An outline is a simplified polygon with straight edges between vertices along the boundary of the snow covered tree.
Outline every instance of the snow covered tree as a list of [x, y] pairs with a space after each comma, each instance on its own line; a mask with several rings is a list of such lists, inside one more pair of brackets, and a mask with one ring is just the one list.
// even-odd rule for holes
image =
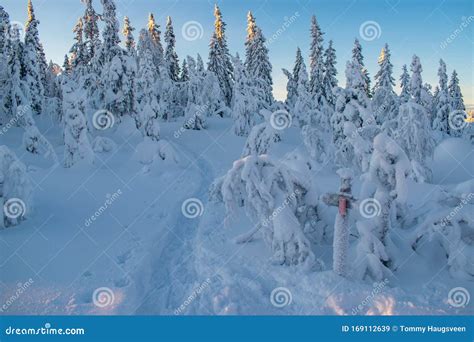
[[423, 87], [423, 83], [421, 74], [423, 70], [420, 60], [418, 56], [414, 55], [412, 61], [411, 65], [411, 69], [412, 75], [410, 81], [410, 93], [416, 104], [423, 105], [422, 96]]
[[[410, 168], [409, 160], [402, 148], [384, 133], [381, 133], [374, 138], [374, 151], [371, 158], [367, 177], [365, 177], [366, 182], [376, 187], [372, 198], [367, 198], [361, 201], [359, 210], [361, 214], [367, 213], [365, 220], [358, 220], [357, 225], [359, 237], [356, 247], [355, 274], [357, 278], [362, 279], [369, 277], [379, 281], [392, 273], [387, 267], [396, 264], [391, 251], [390, 234], [392, 230], [392, 224], [397, 214], [397, 207], [402, 207], [406, 204], [407, 196], [407, 183], [406, 178]], [[373, 213], [377, 215], [369, 215]]]
[[451, 129], [449, 123], [449, 116], [451, 112], [450, 94], [448, 88], [448, 79], [445, 62], [441, 59], [438, 71], [439, 83], [436, 94], [435, 99], [434, 117], [433, 124], [433, 129], [449, 136]]
[[252, 155], [256, 156], [263, 155], [268, 153], [270, 149], [279, 138], [277, 131], [273, 127], [270, 122], [272, 113], [267, 110], [262, 109], [261, 113], [264, 117], [265, 121], [264, 122], [253, 127], [246, 141], [244, 149], [242, 153], [242, 158]]
[[301, 67], [305, 63], [300, 49], [298, 46], [297, 50], [295, 63], [293, 69], [291, 73], [285, 69], [282, 70], [288, 78], [287, 89], [287, 95], [286, 104], [291, 108], [293, 107], [298, 97], [297, 86], [298, 88], [299, 81], [298, 77], [299, 77]]
[[333, 131], [333, 139], [336, 150], [335, 154], [335, 158], [337, 165], [345, 167], [351, 167], [354, 162], [354, 152], [353, 147], [349, 142], [344, 134], [344, 123], [348, 121], [352, 122], [355, 126], [362, 138], [371, 142], [375, 136], [379, 131], [372, 113], [369, 108], [370, 102], [366, 92], [366, 79], [365, 81], [363, 70], [357, 60], [347, 61], [346, 70], [346, 89], [339, 89], [334, 114], [331, 118], [331, 124]]
[[430, 181], [431, 177], [431, 171], [428, 167], [428, 161], [431, 157], [434, 149], [434, 143], [431, 126], [426, 109], [421, 105], [416, 103], [414, 99], [400, 106], [396, 133], [394, 134], [394, 138], [407, 154], [412, 164], [413, 178], [420, 182]]
[[32, 185], [25, 165], [21, 162], [15, 157], [9, 166], [4, 176], [3, 185], [3, 201], [2, 206], [4, 215], [3, 216], [3, 226], [6, 228], [18, 225], [24, 220], [26, 219], [32, 206], [31, 203]]
[[114, 0], [101, 0], [104, 12], [101, 17], [105, 25], [102, 33], [103, 41], [100, 51], [99, 61], [101, 65], [111, 62], [115, 56], [121, 52], [121, 48], [119, 46], [120, 41], [119, 34], [119, 23], [117, 17], [116, 10], [116, 6]]
[[450, 104], [452, 109], [452, 110], [465, 111], [466, 109], [464, 103], [463, 97], [459, 84], [459, 79], [456, 70], [454, 70], [451, 77], [449, 85], [449, 93], [451, 100]]
[[311, 119], [316, 116], [314, 108], [315, 107], [309, 88], [309, 78], [306, 67], [304, 61], [302, 61], [298, 68], [298, 75], [294, 75], [293, 77], [296, 82], [295, 85], [295, 92], [296, 96], [295, 101], [292, 112], [294, 116], [298, 121], [299, 126], [302, 127], [310, 123]]
[[306, 216], [301, 214], [315, 208], [307, 197], [311, 186], [307, 180], [288, 166], [283, 162], [278, 162], [266, 155], [251, 155], [235, 162], [232, 168], [226, 175], [215, 182], [211, 191], [211, 197], [223, 201], [228, 212], [233, 216], [238, 207], [244, 207], [248, 217], [255, 221], [256, 225], [243, 241], [250, 241], [254, 235], [261, 232], [266, 243], [270, 246], [273, 255], [272, 259], [275, 264], [282, 265], [301, 265], [310, 269], [314, 266], [315, 258], [311, 250], [311, 243], [304, 231]]
[[324, 51], [324, 64], [323, 87], [323, 95], [329, 105], [333, 108], [335, 104], [336, 98], [335, 100], [334, 88], [337, 87], [338, 83], [336, 76], [337, 74], [336, 63], [336, 57], [335, 50], [333, 47], [333, 42], [331, 39], [328, 44], [328, 48]]
[[0, 117], [0, 119], [4, 120], [3, 124], [12, 119], [17, 118], [22, 115], [20, 109], [22, 106], [26, 108], [30, 106], [30, 91], [29, 84], [21, 77], [24, 70], [24, 45], [20, 40], [18, 27], [13, 26], [11, 30], [11, 47], [7, 62], [7, 68], [6, 72], [7, 78], [2, 99], [2, 107], [4, 108], [6, 116], [5, 118]]
[[125, 44], [126, 50], [129, 56], [131, 57], [135, 57], [137, 56], [135, 40], [134, 38], [133, 31], [135, 31], [135, 28], [131, 26], [131, 25], [130, 21], [128, 17], [124, 17], [124, 25], [123, 30], [122, 32], [125, 38]]
[[89, 140], [86, 119], [77, 101], [77, 95], [71, 84], [67, 82], [63, 85], [63, 101], [64, 123], [64, 140], [65, 144], [64, 159], [64, 165], [67, 169], [82, 162], [89, 165], [93, 163], [94, 159], [94, 154]]
[[323, 38], [323, 34], [315, 16], [313, 15], [311, 19], [311, 30], [310, 28], [311, 35], [310, 58], [309, 85], [309, 89], [315, 100], [318, 107], [322, 100], [323, 79], [324, 75], [324, 57]]
[[148, 32], [151, 44], [150, 48], [152, 53], [153, 62], [159, 73], [160, 66], [164, 65], [164, 50], [161, 41], [161, 35], [160, 26], [156, 22], [153, 14], [150, 12], [148, 23]]
[[205, 99], [201, 96], [203, 89], [203, 77], [197, 72], [195, 60], [192, 57], [188, 56], [187, 61], [189, 75], [189, 79], [187, 82], [187, 100], [188, 102], [185, 111], [185, 121], [183, 127], [187, 129], [201, 130], [206, 128], [205, 121], [205, 116], [209, 109], [209, 103], [204, 102]]
[[8, 52], [10, 35], [11, 26], [10, 22], [9, 15], [1, 5], [0, 6], [0, 55], [4, 55]]
[[368, 171], [370, 158], [373, 150], [372, 145], [370, 142], [361, 137], [360, 132], [361, 130], [356, 128], [353, 122], [346, 121], [344, 124], [343, 131], [347, 141], [352, 147], [351, 151], [353, 152], [353, 167], [355, 167], [359, 173], [364, 173]]
[[32, 116], [29, 106], [21, 108], [22, 113], [22, 117], [21, 124], [25, 130], [23, 137], [23, 146], [27, 152], [44, 156], [46, 158], [51, 158], [52, 161], [56, 163], [58, 162], [58, 158], [54, 149], [50, 143], [40, 132], [36, 125], [34, 118]]
[[37, 26], [41, 23], [36, 19], [32, 2], [33, 1], [29, 0], [28, 3], [28, 18], [27, 22], [25, 26], [25, 44], [26, 42], [26, 32], [31, 24], [33, 26], [31, 29], [32, 33], [31, 37], [34, 41], [35, 50], [38, 64], [37, 66], [40, 79], [44, 89], [46, 76], [47, 64], [46, 57], [44, 51], [43, 45], [41, 43], [39, 38], [39, 34], [37, 30]]
[[225, 101], [228, 106], [231, 104], [233, 83], [233, 68], [230, 55], [227, 44], [226, 33], [225, 35], [226, 24], [222, 19], [222, 15], [219, 7], [215, 4], [214, 14], [215, 18], [214, 31], [210, 42], [210, 46], [208, 62], [208, 70], [215, 73], [220, 85]]
[[23, 53], [24, 69], [22, 72], [22, 77], [29, 86], [31, 98], [31, 108], [35, 114], [41, 114], [43, 109], [44, 99], [44, 86], [43, 75], [46, 73], [41, 70], [44, 66], [42, 62], [39, 58], [38, 51], [40, 48], [38, 28], [39, 21], [36, 19], [31, 0], [28, 0], [28, 20], [25, 29], [25, 40]]
[[185, 58], [182, 63], [181, 69], [181, 73], [179, 78], [180, 82], [185, 82], [189, 81], [189, 73], [187, 61]]
[[262, 105], [258, 107], [269, 106], [273, 103], [272, 87], [273, 83], [271, 75], [272, 70], [272, 66], [269, 60], [268, 49], [266, 46], [266, 40], [260, 28], [256, 24], [255, 19], [250, 11], [248, 14], [247, 39], [245, 43], [246, 49], [246, 59], [245, 63], [247, 74], [255, 83], [255, 85], [261, 89], [264, 96]]
[[93, 7], [93, 0], [82, 0], [86, 7], [85, 12], [83, 16], [84, 32], [84, 44], [86, 45], [87, 55], [86, 61], [90, 62], [94, 57], [101, 44], [99, 36], [99, 31], [98, 24], [99, 16]]
[[165, 35], [164, 34], [166, 44], [165, 59], [167, 66], [169, 77], [175, 82], [179, 80], [180, 68], [179, 63], [178, 56], [175, 50], [176, 40], [175, 36], [171, 17], [168, 16], [167, 19]]
[[143, 132], [144, 136], [148, 136], [154, 140], [159, 140], [159, 135], [158, 119], [160, 116], [160, 107], [158, 101], [158, 97], [156, 93], [156, 81], [154, 77], [156, 74], [152, 60], [151, 52], [145, 49], [144, 54], [140, 60], [137, 83], [138, 114], [136, 117], [136, 121], [137, 127]]
[[69, 62], [72, 70], [80, 68], [86, 66], [87, 62], [87, 51], [84, 44], [83, 39], [83, 21], [81, 16], [76, 24], [73, 30], [75, 36], [74, 38], [75, 42], [69, 51], [70, 55]]
[[407, 67], [406, 65], [403, 65], [402, 70], [402, 74], [400, 78], [400, 85], [401, 89], [400, 98], [401, 103], [405, 103], [408, 102], [411, 96], [410, 83], [411, 83], [410, 76], [408, 72]]
[[233, 120], [234, 120], [234, 131], [237, 136], [247, 136], [252, 128], [255, 124], [258, 110], [258, 104], [255, 98], [254, 93], [255, 91], [244, 67], [238, 55], [234, 59], [234, 64], [233, 62], [235, 80], [233, 88], [232, 103], [231, 107]]
[[364, 58], [362, 52], [362, 47], [358, 39], [355, 39], [354, 46], [352, 52], [352, 59], [357, 62], [361, 69], [364, 87], [366, 94], [369, 98], [371, 95], [371, 83], [369, 74], [366, 68], [365, 69]]
[[376, 122], [385, 128], [388, 128], [390, 132], [395, 129], [394, 125], [396, 124], [396, 117], [398, 113], [399, 102], [398, 101], [398, 97], [392, 88], [395, 84], [393, 76], [393, 66], [390, 59], [391, 54], [387, 43], [385, 46], [382, 50], [378, 61], [380, 68], [375, 77], [376, 82], [374, 88], [372, 102], [371, 102]]

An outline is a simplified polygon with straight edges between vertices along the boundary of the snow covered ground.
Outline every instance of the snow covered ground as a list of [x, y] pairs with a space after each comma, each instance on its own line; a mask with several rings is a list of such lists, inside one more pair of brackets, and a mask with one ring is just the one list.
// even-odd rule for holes
[[[34, 208], [29, 208], [28, 219], [17, 227], [0, 230], [0, 299], [2, 314], [200, 314], [292, 315], [355, 314], [473, 314], [473, 300], [465, 307], [457, 307], [448, 301], [448, 294], [452, 288], [463, 287], [473, 293], [472, 281], [453, 278], [449, 273], [444, 252], [437, 241], [423, 240], [416, 252], [406, 247], [393, 276], [379, 283], [349, 281], [332, 273], [332, 229], [337, 209], [324, 207], [323, 220], [329, 226], [326, 238], [312, 251], [322, 264], [322, 270], [307, 271], [302, 268], [275, 265], [270, 262], [271, 252], [259, 236], [249, 243], [237, 244], [233, 239], [253, 227], [242, 210], [225, 225], [226, 212], [223, 204], [209, 200], [208, 191], [213, 181], [231, 168], [233, 161], [239, 159], [246, 139], [233, 135], [231, 119], [211, 118], [208, 122], [208, 129], [201, 131], [182, 130], [180, 123], [161, 123], [161, 137], [170, 143], [179, 159], [177, 163], [169, 160], [157, 162], [146, 171], [138, 159], [136, 149], [143, 139], [131, 121], [125, 121], [102, 134], [114, 140], [117, 146], [112, 152], [97, 154], [94, 166], [67, 169], [44, 158], [27, 153], [20, 145], [22, 128], [12, 128], [2, 138], [2, 145], [17, 146], [16, 154], [26, 164], [34, 182]], [[452, 139], [442, 143], [434, 153], [434, 184], [409, 183], [409, 203], [411, 210], [422, 208], [440, 192], [441, 186], [453, 188], [455, 184], [473, 179], [474, 170], [474, 151], [472, 145], [459, 139]], [[306, 153], [297, 128], [290, 128], [282, 133], [282, 140], [272, 148], [272, 155], [278, 158], [292, 151]], [[338, 190], [339, 179], [327, 164], [311, 174], [317, 189], [317, 196]], [[59, 156], [63, 156], [62, 138], [55, 124], [44, 117], [37, 120], [38, 126], [52, 144]], [[416, 226], [400, 233], [393, 240], [410, 239]], [[194, 200], [196, 212], [183, 210], [182, 205], [190, 199]], [[353, 193], [358, 194], [361, 185], [356, 181]]]

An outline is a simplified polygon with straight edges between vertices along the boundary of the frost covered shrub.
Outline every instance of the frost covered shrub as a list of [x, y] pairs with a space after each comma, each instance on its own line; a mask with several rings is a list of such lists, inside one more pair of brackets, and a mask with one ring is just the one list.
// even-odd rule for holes
[[314, 258], [310, 241], [304, 232], [308, 217], [315, 212], [315, 206], [308, 204], [306, 196], [310, 189], [310, 185], [306, 179], [283, 163], [278, 163], [268, 156], [264, 155], [252, 155], [236, 161], [227, 174], [216, 182], [211, 189], [211, 197], [222, 201], [231, 215], [235, 213], [236, 209], [243, 206], [249, 218], [256, 222], [256, 226], [247, 236], [252, 236], [261, 230], [264, 239], [271, 249], [273, 254], [273, 261], [278, 264], [285, 265], [295, 265], [304, 264], [308, 266], [313, 264]]
[[5, 228], [17, 225], [22, 221], [26, 219], [28, 212], [31, 208], [31, 197], [32, 187], [30, 179], [27, 173], [26, 166], [20, 162], [14, 153], [4, 146], [0, 146], [0, 193], [3, 219], [1, 223]]
[[[372, 193], [363, 193], [361, 197], [365, 198], [360, 204], [359, 211], [366, 219], [357, 221], [357, 229], [359, 233], [359, 238], [356, 245], [356, 266], [354, 271], [357, 278], [363, 279], [368, 276], [375, 280], [379, 280], [391, 273], [387, 267], [397, 261], [392, 259], [393, 255], [389, 249], [391, 245], [389, 235], [397, 218], [403, 215], [407, 199], [407, 179], [410, 169], [410, 163], [404, 151], [385, 133], [381, 133], [374, 138], [374, 150], [370, 160], [370, 165], [367, 173], [364, 177], [366, 181], [362, 189], [372, 188], [376, 190]], [[375, 215], [370, 214], [373, 208]], [[363, 215], [367, 211], [369, 215]]]
[[470, 280], [474, 280], [474, 247], [472, 239], [472, 235], [474, 230], [474, 180], [471, 180], [442, 191], [436, 200], [430, 206], [432, 210], [419, 214], [422, 218], [421, 223], [414, 233], [412, 239], [412, 247], [416, 250], [423, 239], [438, 242], [443, 249], [443, 254], [447, 258], [446, 262], [452, 276], [456, 278]]

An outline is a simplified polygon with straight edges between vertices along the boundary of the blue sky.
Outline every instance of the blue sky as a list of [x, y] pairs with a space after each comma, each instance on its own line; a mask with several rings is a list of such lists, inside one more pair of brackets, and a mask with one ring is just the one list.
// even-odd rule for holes
[[[354, 38], [359, 38], [362, 44], [367, 67], [372, 77], [377, 71], [377, 58], [385, 41], [391, 46], [395, 75], [398, 80], [402, 64], [409, 64], [414, 53], [420, 57], [424, 68], [424, 81], [437, 85], [437, 68], [440, 57], [446, 61], [449, 74], [455, 68], [460, 76], [466, 104], [474, 104], [474, 60], [473, 56], [474, 30], [474, 1], [470, 0], [260, 0], [217, 0], [227, 24], [229, 47], [232, 53], [239, 52], [242, 57], [244, 47], [247, 10], [252, 10], [265, 35], [269, 38], [276, 34], [275, 38], [269, 45], [271, 61], [273, 65], [274, 91], [278, 99], [284, 98], [286, 80], [280, 68], [292, 69], [297, 45], [307, 57], [309, 48], [309, 27], [311, 15], [315, 13], [325, 34], [325, 45], [329, 39], [333, 39], [338, 61], [339, 80], [344, 86], [344, 66], [350, 55]], [[214, 1], [202, 0], [117, 0], [119, 17], [128, 16], [137, 30], [145, 26], [149, 12], [153, 12], [163, 29], [166, 16], [170, 15], [173, 19], [177, 38], [177, 50], [180, 57], [199, 53], [206, 59], [209, 39], [212, 32]], [[61, 63], [72, 42], [72, 28], [84, 9], [80, 0], [33, 0], [37, 17], [40, 21], [40, 33], [48, 58]], [[3, 0], [2, 4], [9, 13], [12, 21], [25, 22], [27, 0]], [[202, 38], [191, 41], [183, 39], [182, 28], [189, 21], [197, 21], [203, 27]], [[374, 40], [364, 40], [360, 33], [360, 26], [369, 21], [376, 22], [380, 28]], [[101, 12], [100, 0], [95, 0], [96, 11]], [[281, 32], [287, 19], [292, 22]]]

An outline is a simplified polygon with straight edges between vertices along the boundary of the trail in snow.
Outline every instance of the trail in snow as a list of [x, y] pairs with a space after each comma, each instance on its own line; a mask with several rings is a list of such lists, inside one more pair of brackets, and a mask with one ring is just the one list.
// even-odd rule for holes
[[[194, 265], [194, 256], [196, 244], [195, 240], [200, 218], [188, 218], [182, 213], [180, 205], [175, 205], [175, 211], [166, 222], [159, 223], [161, 230], [152, 246], [150, 259], [143, 267], [141, 274], [142, 279], [137, 279], [142, 297], [140, 306], [135, 310], [134, 314], [171, 314], [185, 302], [195, 286], [200, 286]], [[191, 198], [200, 199], [205, 209], [207, 200], [209, 187], [214, 178], [214, 173], [210, 164], [201, 156], [180, 144], [177, 151], [187, 155], [191, 164], [183, 175], [184, 179], [197, 181], [199, 177], [199, 185], [197, 189], [187, 194], [181, 201]], [[143, 269], [149, 267], [151, 273]]]

